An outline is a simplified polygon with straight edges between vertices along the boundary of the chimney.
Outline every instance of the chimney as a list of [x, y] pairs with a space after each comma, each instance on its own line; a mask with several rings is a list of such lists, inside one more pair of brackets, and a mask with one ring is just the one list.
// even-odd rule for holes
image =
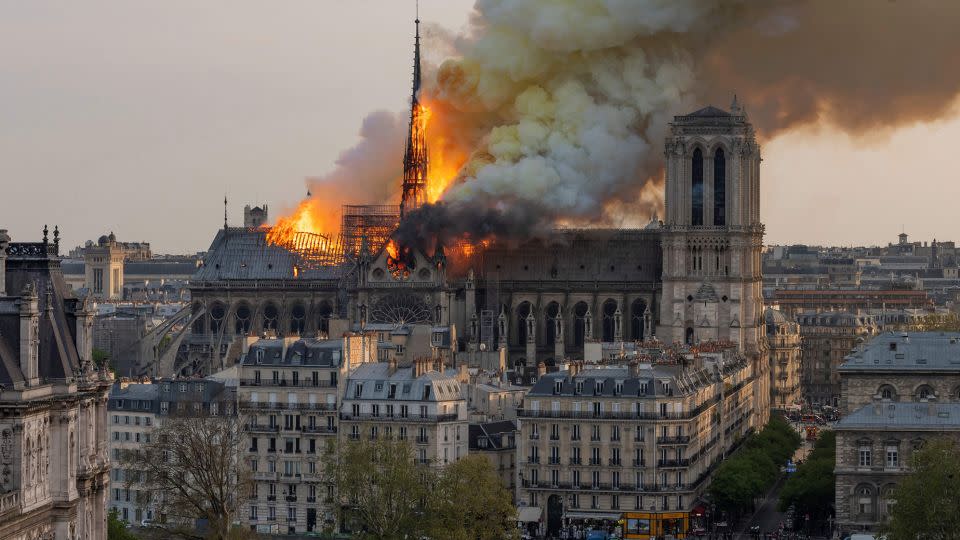
[[546, 375], [547, 371], [546, 366], [544, 362], [539, 362], [537, 365], [537, 373], [538, 379]]
[[639, 378], [640, 372], [639, 366], [639, 362], [635, 359], [630, 361], [628, 365], [629, 371], [629, 378]]
[[397, 360], [395, 356], [391, 355], [388, 361], [388, 373], [391, 377], [397, 370]]
[[11, 239], [7, 233], [7, 229], [0, 229], [0, 298], [7, 295], [5, 279], [6, 274], [6, 270], [7, 248]]

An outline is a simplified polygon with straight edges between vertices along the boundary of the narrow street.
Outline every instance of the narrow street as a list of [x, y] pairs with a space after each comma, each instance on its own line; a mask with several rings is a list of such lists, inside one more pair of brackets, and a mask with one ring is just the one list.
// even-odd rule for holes
[[779, 500], [779, 494], [786, 480], [786, 474], [779, 479], [758, 508], [758, 510], [740, 533], [739, 538], [747, 539], [752, 538], [750, 531], [751, 527], [758, 525], [760, 530], [761, 536], [765, 533], [770, 533], [776, 531], [781, 523], [785, 521], [784, 514], [778, 511], [777, 507]]

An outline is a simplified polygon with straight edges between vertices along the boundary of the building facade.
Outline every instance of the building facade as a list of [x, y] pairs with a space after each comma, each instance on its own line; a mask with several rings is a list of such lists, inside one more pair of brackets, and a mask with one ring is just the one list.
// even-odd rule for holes
[[767, 375], [754, 371], [754, 364], [733, 347], [709, 342], [711, 354], [693, 349], [644, 351], [644, 364], [634, 361], [627, 365], [582, 368], [575, 363], [566, 371], [550, 373], [539, 379], [525, 400], [519, 415], [517, 503], [522, 507], [535, 508], [548, 534], [558, 535], [563, 526], [583, 520], [615, 522], [623, 511], [693, 512], [715, 466], [750, 431], [765, 424], [769, 412], [757, 410], [755, 393], [767, 387], [759, 382]]
[[911, 455], [928, 439], [945, 437], [960, 441], [960, 334], [934, 332], [886, 333], [877, 336], [850, 355], [839, 369], [843, 392], [841, 402], [844, 417], [835, 427], [837, 434], [836, 497], [836, 522], [842, 531], [876, 531], [889, 516], [893, 500], [893, 491], [900, 479], [908, 473]]
[[0, 538], [15, 540], [49, 539], [64, 540], [77, 538], [106, 540], [106, 498], [109, 481], [109, 464], [107, 450], [107, 396], [113, 378], [104, 366], [95, 366], [92, 357], [92, 327], [94, 312], [88, 301], [71, 298], [60, 271], [57, 245], [48, 243], [45, 227], [43, 243], [11, 243], [6, 231], [0, 230], [0, 411]]
[[771, 308], [766, 308], [764, 314], [766, 326], [766, 336], [769, 349], [770, 368], [771, 406], [776, 409], [785, 409], [793, 405], [802, 403], [801, 382], [801, 342], [799, 324], [789, 320], [778, 310]]
[[859, 313], [840, 312], [805, 312], [796, 316], [796, 320], [799, 325], [801, 337], [802, 392], [804, 401], [811, 404], [838, 406], [841, 398], [841, 382], [838, 368], [857, 345], [876, 334], [878, 328], [871, 316]]
[[263, 533], [307, 533], [333, 529], [335, 525], [334, 510], [331, 506], [332, 495], [323, 475], [323, 457], [328, 447], [336, 444], [341, 391], [352, 360], [358, 362], [370, 359], [362, 337], [357, 339], [321, 340], [313, 338], [261, 339], [251, 344], [238, 366], [240, 412], [245, 417], [248, 443], [247, 464], [253, 476], [254, 486], [249, 504], [239, 517], [252, 530]]
[[441, 363], [430, 359], [413, 360], [411, 367], [398, 367], [396, 362], [363, 364], [349, 373], [340, 413], [340, 441], [388, 438], [410, 441], [414, 446], [415, 459], [418, 464], [443, 466], [467, 456], [469, 417], [458, 371], [444, 369]]
[[109, 236], [101, 236], [96, 245], [92, 245], [86, 248], [84, 253], [85, 271], [85, 289], [97, 300], [118, 300], [122, 299], [124, 281], [124, 265], [125, 251], [117, 241], [115, 235], [111, 232]]

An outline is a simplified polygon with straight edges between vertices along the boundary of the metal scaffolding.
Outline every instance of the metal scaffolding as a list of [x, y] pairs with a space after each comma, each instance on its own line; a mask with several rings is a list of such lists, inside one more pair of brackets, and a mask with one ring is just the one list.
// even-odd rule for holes
[[337, 249], [340, 259], [354, 257], [359, 253], [364, 236], [370, 253], [375, 254], [382, 249], [399, 224], [399, 207], [395, 205], [343, 205], [342, 210], [342, 218], [340, 236]]

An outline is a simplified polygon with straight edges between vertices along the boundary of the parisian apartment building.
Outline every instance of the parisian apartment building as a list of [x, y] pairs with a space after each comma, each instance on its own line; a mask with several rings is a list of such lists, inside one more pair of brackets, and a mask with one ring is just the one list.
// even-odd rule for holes
[[518, 412], [519, 432], [517, 438], [518, 478], [516, 500], [523, 513], [538, 516], [551, 529], [583, 519], [618, 520], [622, 511], [691, 512], [706, 486], [708, 477], [718, 463], [750, 431], [765, 424], [770, 411], [757, 409], [755, 392], [762, 388], [754, 364], [735, 352], [735, 347], [702, 346], [714, 352], [697, 352], [695, 347], [678, 350], [648, 349], [627, 364], [585, 367], [575, 362], [566, 370], [546, 374], [538, 379]]
[[159, 523], [166, 522], [168, 517], [160, 513], [149, 491], [142, 489], [135, 478], [129, 478], [124, 462], [125, 452], [138, 450], [151, 442], [153, 431], [169, 418], [188, 416], [224, 415], [231, 416], [236, 414], [236, 389], [219, 381], [208, 379], [146, 379], [134, 382], [123, 380], [116, 382], [110, 391], [107, 422], [109, 451], [111, 463], [110, 486], [107, 504], [110, 510], [117, 510], [118, 518], [128, 523], [139, 526], [148, 522]]
[[261, 533], [294, 533], [317, 532], [335, 524], [332, 495], [323, 474], [323, 458], [327, 448], [336, 444], [339, 426], [338, 415], [343, 385], [352, 361], [367, 359], [376, 346], [367, 349], [365, 336], [340, 339], [292, 338], [262, 339], [250, 345], [238, 366], [240, 410], [246, 421], [247, 445], [246, 460], [253, 477], [254, 484], [248, 506], [241, 510], [240, 518], [251, 530]]
[[836, 525], [845, 531], [876, 531], [889, 516], [893, 503], [893, 491], [900, 479], [909, 472], [911, 454], [932, 438], [947, 437], [960, 441], [960, 334], [935, 332], [886, 332], [857, 347], [839, 369], [842, 387], [841, 408], [844, 417], [836, 425]]
[[466, 371], [445, 368], [442, 361], [424, 358], [414, 359], [408, 367], [399, 367], [395, 361], [362, 364], [350, 373], [340, 411], [340, 440], [351, 440], [389, 438], [410, 441], [414, 446], [415, 459], [418, 464], [441, 466], [457, 461], [468, 454], [469, 442], [469, 416], [462, 386]]

